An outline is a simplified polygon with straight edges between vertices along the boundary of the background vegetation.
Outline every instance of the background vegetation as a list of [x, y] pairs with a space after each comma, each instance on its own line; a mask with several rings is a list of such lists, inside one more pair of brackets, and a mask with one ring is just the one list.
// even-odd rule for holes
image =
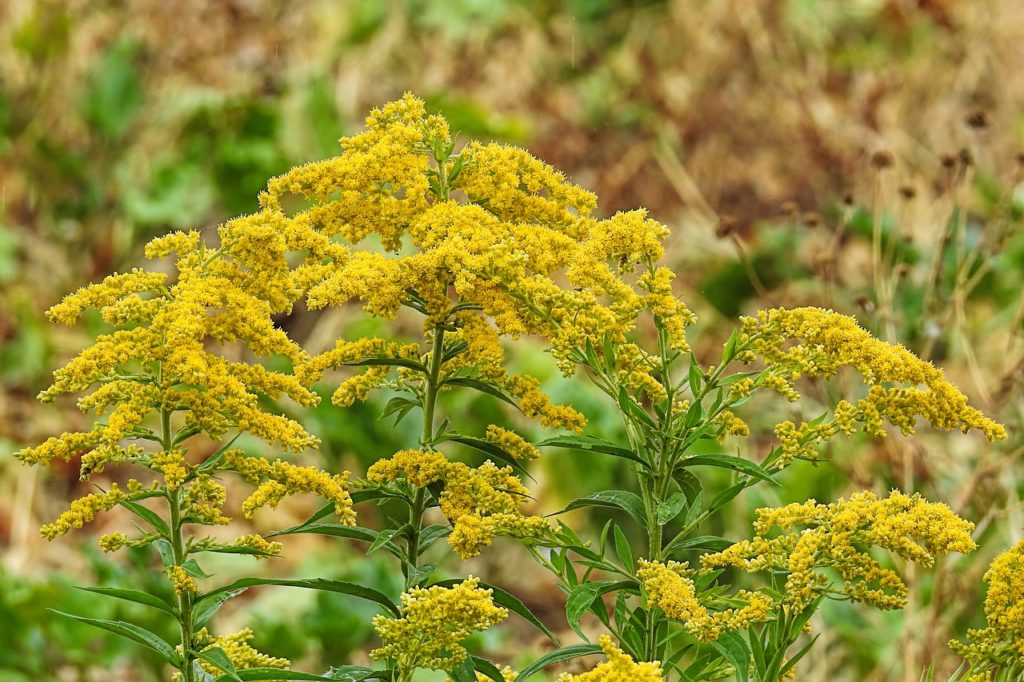
[[[1011, 437], [996, 448], [959, 434], [851, 442], [834, 449], [826, 465], [787, 471], [784, 488], [741, 497], [746, 508], [897, 486], [945, 501], [977, 525], [980, 550], [967, 561], [956, 557], [913, 582], [911, 604], [904, 612], [878, 613], [833, 603], [821, 613], [824, 639], [801, 664], [800, 680], [915, 680], [930, 662], [945, 672], [956, 666], [944, 643], [980, 622], [981, 574], [991, 557], [1021, 539], [1020, 466], [1024, 372], [1024, 232], [1020, 230], [1024, 85], [1024, 6], [1013, 0], [679, 0], [673, 1], [545, 0], [306, 0], [131, 0], [7, 0], [0, 7], [0, 640], [0, 681], [157, 679], [128, 645], [43, 610], [48, 606], [110, 619], [116, 606], [67, 586], [73, 582], [147, 585], [145, 560], [110, 562], [84, 533], [47, 545], [36, 531], [80, 485], [74, 466], [48, 474], [16, 464], [12, 451], [76, 425], [77, 411], [48, 409], [33, 401], [53, 366], [87, 344], [85, 332], [46, 324], [41, 312], [79, 285], [140, 262], [143, 242], [171, 228], [207, 227], [256, 207], [256, 195], [268, 178], [298, 163], [334, 155], [338, 136], [358, 130], [362, 112], [412, 89], [466, 134], [524, 145], [601, 196], [603, 213], [643, 205], [673, 228], [669, 261], [686, 283], [684, 298], [701, 318], [697, 355], [711, 362], [737, 315], [770, 306], [822, 305], [853, 314], [880, 337], [900, 341], [942, 366], [982, 410], [1006, 422]], [[342, 596], [266, 591], [249, 593], [222, 617], [255, 626], [259, 648], [315, 666], [365, 661], [372, 635], [367, 608]], [[401, 440], [373, 404], [341, 411], [325, 400], [310, 423], [331, 466], [362, 470]], [[570, 642], [558, 592], [520, 549], [503, 543], [463, 568], [515, 592]], [[400, 581], [383, 563], [307, 537], [264, 571], [340, 577], [396, 592]], [[537, 462], [538, 508], [547, 512], [618, 479], [616, 465], [575, 453], [555, 453]], [[588, 414], [595, 429], [615, 429], [615, 418], [577, 383], [569, 394], [547, 357], [523, 343], [515, 361]], [[311, 352], [318, 352], [358, 315], [342, 310], [312, 318], [300, 311], [279, 322]], [[524, 663], [545, 650], [545, 643], [513, 622], [476, 643], [507, 664]], [[749, 513], [710, 531], [735, 539], [748, 535]], [[484, 427], [493, 404], [483, 401], [459, 407]], [[298, 523], [312, 510], [301, 501], [281, 506]], [[228, 557], [215, 570], [229, 576], [235, 561]], [[762, 427], [780, 421], [780, 414], [764, 413]]]

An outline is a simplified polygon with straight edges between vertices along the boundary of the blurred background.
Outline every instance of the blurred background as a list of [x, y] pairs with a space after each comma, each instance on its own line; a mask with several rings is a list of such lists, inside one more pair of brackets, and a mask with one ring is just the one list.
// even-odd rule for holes
[[[982, 574], [990, 559], [1022, 536], [1019, 471], [1024, 373], [1024, 237], [1020, 223], [1024, 201], [1024, 4], [1014, 0], [567, 0], [176, 0], [2, 0], [0, 10], [0, 638], [0, 680], [160, 680], [160, 665], [137, 648], [47, 612], [48, 606], [96, 617], [131, 619], [171, 636], [148, 612], [72, 589], [74, 582], [165, 590], [146, 553], [102, 556], [91, 534], [121, 529], [125, 519], [109, 513], [86, 531], [46, 544], [36, 531], [74, 495], [88, 492], [73, 465], [42, 471], [19, 466], [14, 450], [86, 423], [71, 403], [43, 407], [33, 400], [54, 367], [85, 346], [102, 325], [95, 319], [72, 330], [50, 325], [41, 313], [74, 288], [142, 262], [142, 244], [169, 229], [207, 227], [256, 208], [256, 195], [268, 178], [293, 165], [334, 155], [339, 136], [357, 131], [367, 110], [412, 90], [464, 135], [522, 145], [600, 195], [602, 214], [643, 205], [673, 229], [667, 261], [680, 274], [679, 292], [700, 317], [693, 344], [700, 359], [713, 364], [738, 315], [775, 305], [823, 305], [856, 315], [865, 327], [938, 363], [978, 406], [1007, 423], [1011, 438], [993, 448], [974, 435], [923, 433], [920, 438], [851, 439], [835, 446], [823, 466], [793, 465], [782, 489], [746, 493], [731, 517], [712, 520], [704, 530], [736, 539], [749, 535], [753, 508], [812, 497], [828, 501], [856, 489], [906, 488], [946, 502], [978, 525], [978, 552], [908, 576], [914, 590], [907, 610], [888, 614], [831, 602], [813, 624], [823, 637], [797, 671], [800, 680], [916, 680], [930, 663], [943, 675], [957, 666], [944, 644], [981, 620]], [[310, 672], [368, 659], [371, 608], [342, 596], [268, 589], [249, 591], [220, 616], [223, 628], [254, 626], [257, 646]], [[397, 570], [384, 558], [330, 539], [299, 539], [286, 545], [285, 558], [261, 564], [230, 556], [208, 570], [226, 578], [250, 571], [354, 579], [397, 594]], [[307, 419], [330, 466], [364, 471], [369, 462], [415, 442], [415, 435], [376, 419], [386, 397], [345, 411], [323, 404]], [[473, 572], [516, 593], [569, 642], [559, 594], [522, 549], [500, 541], [478, 560], [441, 567], [455, 576]], [[579, 453], [555, 452], [537, 462], [537, 512], [553, 512], [575, 497], [627, 481], [617, 464]], [[755, 437], [732, 445], [754, 459], [770, 447], [771, 424], [815, 416], [849, 384], [806, 386], [809, 399], [794, 406], [754, 401], [746, 407]], [[538, 347], [517, 345], [513, 361], [588, 414], [595, 435], [619, 437], [610, 407], [575, 383], [571, 391]], [[370, 333], [374, 327], [355, 309], [314, 317], [300, 312], [280, 322], [313, 352], [340, 334]], [[502, 663], [524, 665], [546, 647], [515, 617], [473, 644]], [[264, 531], [305, 518], [317, 502], [302, 499], [254, 522]], [[484, 398], [449, 408], [479, 428], [506, 415]], [[602, 512], [574, 515], [576, 527], [603, 523]], [[881, 239], [881, 264], [870, 248], [875, 234]]]

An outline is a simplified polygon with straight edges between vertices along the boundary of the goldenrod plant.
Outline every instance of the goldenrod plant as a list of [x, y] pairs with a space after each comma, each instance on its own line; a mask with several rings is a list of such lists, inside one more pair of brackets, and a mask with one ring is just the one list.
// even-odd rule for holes
[[202, 535], [197, 528], [228, 524], [226, 479], [235, 475], [255, 487], [240, 505], [246, 518], [292, 494], [313, 493], [328, 500], [340, 523], [351, 525], [355, 521], [346, 473], [333, 474], [276, 458], [253, 455], [231, 446], [239, 434], [247, 434], [294, 453], [316, 446], [317, 442], [297, 421], [265, 409], [262, 399], [287, 397], [303, 407], [315, 404], [318, 397], [290, 374], [267, 369], [263, 364], [237, 359], [245, 348], [252, 356], [301, 361], [304, 353], [273, 323], [271, 315], [290, 308], [290, 273], [284, 257], [291, 236], [242, 218], [220, 227], [220, 247], [208, 248], [196, 232], [176, 233], [151, 241], [145, 252], [151, 259], [174, 255], [175, 281], [163, 273], [137, 270], [111, 277], [73, 293], [49, 311], [50, 319], [70, 325], [91, 307], [114, 329], [55, 372], [53, 385], [39, 396], [44, 402], [78, 392], [80, 409], [97, 413], [97, 423], [89, 431], [65, 433], [17, 453], [24, 463], [46, 465], [58, 460], [79, 462], [83, 481], [114, 466], [129, 466], [132, 475], [122, 487], [115, 482], [74, 501], [57, 519], [41, 527], [41, 535], [51, 540], [93, 521], [98, 514], [119, 507], [131, 514], [133, 530], [104, 535], [98, 543], [108, 553], [127, 547], [153, 547], [170, 584], [167, 596], [118, 587], [86, 589], [157, 609], [178, 622], [180, 639], [172, 643], [134, 624], [66, 614], [81, 621], [115, 633], [151, 649], [177, 671], [174, 678], [189, 682], [206, 679], [239, 679], [240, 671], [251, 670], [249, 679], [285, 679], [287, 660], [262, 654], [250, 646], [251, 630], [218, 636], [208, 631], [210, 621], [226, 600], [257, 584], [272, 583], [340, 590], [387, 599], [366, 588], [330, 581], [277, 581], [252, 578], [210, 588], [201, 587], [208, 577], [201, 564], [204, 553], [248, 554], [262, 560], [280, 554], [282, 545], [254, 532], [226, 541], [220, 534]]
[[[674, 291], [674, 272], [660, 264], [669, 230], [641, 210], [595, 217], [596, 197], [523, 150], [498, 144], [456, 144], [445, 120], [410, 94], [371, 113], [364, 133], [341, 139], [341, 155], [293, 169], [269, 182], [257, 212], [221, 226], [219, 247], [206, 247], [195, 233], [176, 233], [150, 244], [150, 256], [177, 254], [177, 281], [139, 270], [85, 289], [52, 310], [53, 318], [70, 322], [86, 307], [99, 307], [106, 322], [121, 326], [60, 371], [45, 397], [93, 388], [80, 405], [111, 414], [91, 432], [67, 435], [20, 454], [28, 463], [81, 456], [84, 475], [115, 462], [144, 467], [159, 477], [87, 496], [42, 533], [54, 537], [119, 504], [141, 517], [143, 532], [104, 538], [104, 548], [152, 544], [159, 550], [176, 596], [174, 604], [121, 589], [105, 592], [162, 608], [181, 623], [179, 648], [127, 624], [87, 620], [159, 650], [184, 679], [321, 679], [315, 674], [280, 671], [288, 662], [252, 650], [249, 631], [217, 637], [206, 629], [216, 606], [248, 585], [275, 584], [332, 590], [376, 601], [383, 610], [372, 622], [382, 644], [370, 653], [376, 667], [344, 666], [325, 678], [413, 680], [419, 669], [440, 670], [456, 681], [526, 679], [571, 659], [603, 653], [606, 660], [579, 674], [562, 673], [561, 681], [787, 679], [812, 645], [809, 620], [826, 598], [860, 602], [881, 609], [899, 609], [908, 595], [896, 561], [931, 567], [939, 556], [973, 551], [973, 523], [911, 491], [861, 492], [831, 503], [808, 502], [758, 510], [753, 539], [736, 542], [700, 532], [707, 519], [734, 509], [737, 496], [755, 486], [778, 486], [785, 468], [822, 463], [821, 453], [835, 438], [861, 431], [871, 437], [913, 433], [920, 421], [942, 430], [980, 431], [990, 442], [1005, 438], [1005, 429], [973, 407], [942, 371], [898, 345], [877, 340], [850, 317], [819, 308], [772, 309], [742, 320], [713, 367], [698, 362], [686, 338], [695, 317]], [[268, 410], [266, 399], [289, 398], [301, 408], [316, 404], [315, 382], [336, 383], [332, 402], [344, 409], [382, 389], [390, 396], [381, 417], [421, 419], [418, 438], [352, 476], [248, 455], [226, 443], [207, 458], [186, 447], [202, 433], [218, 441], [242, 431], [299, 454], [317, 444], [298, 422]], [[479, 578], [448, 578], [461, 561], [484, 553], [500, 535], [519, 541], [565, 592], [567, 623], [585, 642], [558, 647], [517, 672], [470, 654], [463, 640], [517, 613], [554, 639], [549, 629], [515, 596]], [[302, 532], [337, 537], [390, 553], [403, 577], [404, 591], [397, 600], [369, 588], [330, 580], [247, 579], [203, 592], [195, 552], [236, 550], [262, 557], [279, 553], [288, 537]], [[545, 447], [615, 456], [634, 472], [619, 490], [600, 490], [571, 503], [565, 511], [596, 505], [621, 512], [592, 539], [532, 510], [526, 469]], [[621, 443], [586, 434], [586, 420], [575, 406], [554, 404], [535, 377], [509, 370], [505, 349], [527, 334], [543, 339], [563, 376], [595, 385], [622, 419]], [[221, 476], [233, 472], [257, 487], [241, 506], [244, 516], [296, 492], [317, 493], [329, 502], [300, 525], [226, 544], [192, 536], [184, 526], [226, 523]], [[758, 392], [789, 403], [801, 400], [801, 381], [827, 382], [842, 372], [861, 377], [865, 389], [839, 399], [816, 420], [775, 424], [773, 447], [759, 455], [730, 452], [749, 432], [743, 406]], [[338, 339], [326, 352], [306, 353], [273, 322], [301, 300], [312, 310], [357, 305], [392, 331], [383, 337]], [[455, 392], [479, 392], [560, 433], [532, 444], [507, 422], [473, 432], [445, 410], [441, 396]], [[989, 627], [964, 655], [992, 661], [992, 640], [1012, 635], [1003, 606], [993, 606]], [[354, 506], [379, 504], [384, 527], [357, 526]], [[253, 361], [227, 360], [213, 350], [244, 345]], [[271, 356], [294, 373], [275, 372], [255, 360]], [[731, 476], [727, 488], [715, 489], [707, 470]], [[167, 501], [164, 517], [141, 503], [152, 497]]]

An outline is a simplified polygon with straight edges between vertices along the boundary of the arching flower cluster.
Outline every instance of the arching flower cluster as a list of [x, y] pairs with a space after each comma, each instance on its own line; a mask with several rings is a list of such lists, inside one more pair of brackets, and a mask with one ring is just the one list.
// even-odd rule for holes
[[476, 556], [499, 535], [528, 539], [542, 538], [551, 531], [549, 522], [542, 517], [524, 515], [520, 509], [523, 501], [528, 499], [529, 492], [513, 474], [511, 467], [498, 467], [489, 461], [476, 468], [452, 461], [439, 451], [407, 450], [396, 453], [393, 457], [380, 460], [370, 467], [367, 476], [370, 481], [383, 484], [402, 480], [417, 488], [425, 488], [434, 484], [441, 486], [438, 502], [442, 512], [453, 526], [448, 541], [453, 550], [464, 559]]
[[607, 659], [588, 672], [576, 675], [565, 673], [559, 676], [558, 682], [662, 682], [663, 674], [658, 662], [637, 662], [630, 656], [617, 647], [611, 637], [603, 634], [599, 639], [599, 644]]
[[[749, 571], [782, 571], [787, 574], [786, 593], [788, 605], [800, 609], [826, 590], [837, 590], [851, 599], [885, 609], [901, 608], [906, 603], [907, 587], [898, 574], [866, 553], [865, 548], [877, 547], [926, 567], [933, 565], [936, 556], [952, 552], [968, 553], [977, 547], [971, 537], [975, 525], [957, 516], [946, 504], [929, 502], [918, 495], [911, 496], [895, 491], [882, 500], [868, 490], [826, 505], [811, 500], [782, 507], [758, 509], [754, 527], [756, 537], [735, 544], [717, 553], [704, 555], [701, 560], [703, 571], [730, 566]], [[831, 585], [826, 569], [834, 569], [842, 579], [842, 585]], [[781, 529], [784, 533], [772, 536], [773, 528]]]
[[968, 630], [967, 642], [951, 641], [950, 646], [972, 664], [972, 670], [977, 671], [977, 679], [989, 680], [993, 671], [1000, 669], [1020, 669], [1024, 664], [1024, 564], [1024, 540], [997, 557], [989, 567], [984, 576], [988, 589], [984, 604], [986, 628]]
[[[663, 321], [677, 348], [686, 349], [684, 328], [693, 318], [671, 291], [671, 272], [651, 265], [662, 255], [667, 229], [638, 210], [601, 221], [591, 217], [596, 196], [568, 182], [559, 172], [517, 148], [494, 144], [471, 143], [454, 155], [446, 121], [426, 114], [423, 102], [409, 95], [370, 114], [365, 133], [342, 140], [342, 156], [299, 167], [271, 181], [261, 200], [264, 211], [316, 235], [309, 240], [341, 239], [332, 257], [310, 256], [297, 270], [295, 283], [305, 289], [310, 307], [338, 306], [357, 299], [369, 313], [391, 319], [404, 304], [425, 312], [428, 331], [443, 325], [463, 336], [469, 360], [450, 359], [454, 364], [471, 365], [532, 407], [531, 412], [552, 425], [579, 428], [583, 419], [567, 407], [552, 415], [529, 378], [504, 375], [497, 337], [539, 333], [551, 341], [554, 356], [566, 374], [573, 372], [572, 354], [589, 343], [599, 348], [605, 335], [621, 343], [645, 308]], [[285, 218], [283, 206], [289, 193], [311, 200], [313, 205]], [[647, 269], [638, 277], [630, 276], [640, 264]]]
[[942, 371], [901, 346], [879, 340], [860, 327], [854, 318], [819, 308], [808, 307], [793, 309], [774, 309], [759, 312], [756, 318], [744, 318], [740, 341], [747, 349], [741, 358], [748, 361], [761, 358], [767, 371], [761, 383], [792, 401], [800, 397], [792, 382], [802, 377], [832, 377], [843, 367], [850, 367], [860, 375], [868, 387], [867, 395], [854, 402], [843, 400], [835, 407], [832, 421], [815, 424], [783, 422], [776, 429], [785, 459], [814, 456], [815, 446], [840, 433], [851, 434], [859, 424], [870, 436], [885, 437], [884, 423], [888, 422], [905, 434], [914, 433], [916, 419], [920, 418], [941, 429], [980, 430], [990, 442], [1005, 439], [1006, 433], [1002, 426], [969, 405], [966, 396], [945, 378]]
[[637, 575], [642, 584], [650, 606], [661, 609], [667, 617], [683, 624], [690, 633], [701, 642], [711, 642], [717, 640], [723, 632], [746, 629], [750, 624], [769, 620], [774, 603], [770, 596], [756, 592], [739, 591], [733, 601], [742, 605], [711, 611], [698, 599], [696, 587], [692, 579], [693, 572], [684, 564], [672, 561], [664, 563], [658, 562], [640, 561]]
[[[48, 464], [52, 461], [80, 459], [82, 479], [120, 462], [144, 468], [158, 475], [151, 485], [131, 480], [124, 491], [116, 485], [73, 502], [67, 511], [41, 531], [51, 539], [93, 520], [97, 513], [159, 495], [174, 495], [185, 523], [222, 524], [230, 521], [224, 512], [226, 487], [213, 476], [229, 462], [239, 465], [243, 460], [220, 451], [205, 463], [189, 453], [191, 439], [201, 433], [217, 440], [230, 431], [250, 434], [295, 453], [317, 445], [317, 440], [295, 420], [267, 408], [265, 399], [290, 399], [302, 407], [315, 405], [319, 398], [293, 375], [268, 369], [259, 360], [280, 357], [296, 365], [306, 360], [305, 353], [274, 323], [273, 314], [287, 312], [298, 295], [286, 254], [296, 250], [327, 256], [329, 245], [309, 241], [309, 234], [291, 229], [290, 221], [248, 216], [227, 222], [219, 228], [220, 246], [210, 249], [195, 232], [176, 232], [151, 241], [145, 251], [150, 258], [172, 257], [176, 276], [139, 269], [116, 275], [71, 294], [47, 312], [53, 321], [72, 324], [91, 308], [114, 328], [55, 372], [53, 384], [39, 395], [48, 402], [63, 394], [80, 393], [79, 408], [97, 414], [97, 424], [89, 431], [66, 433], [18, 452], [18, 458], [28, 464]], [[334, 500], [343, 523], [354, 523], [344, 477], [259, 459], [267, 465], [237, 467], [257, 488], [246, 509], [277, 502], [285, 493], [314, 492]], [[116, 532], [105, 536], [100, 544], [108, 551], [147, 543], [159, 537], [155, 532], [134, 539]], [[260, 556], [278, 549], [278, 544], [242, 537], [237, 544]], [[197, 545], [211, 549], [214, 544], [200, 540]]]
[[461, 643], [472, 633], [484, 630], [504, 620], [509, 612], [493, 603], [491, 590], [479, 587], [479, 579], [471, 577], [451, 587], [416, 588], [402, 594], [400, 613], [397, 617], [379, 615], [374, 617], [373, 625], [383, 645], [370, 653], [374, 659], [392, 659], [399, 671], [405, 673], [420, 668], [451, 671], [467, 659], [468, 653]]

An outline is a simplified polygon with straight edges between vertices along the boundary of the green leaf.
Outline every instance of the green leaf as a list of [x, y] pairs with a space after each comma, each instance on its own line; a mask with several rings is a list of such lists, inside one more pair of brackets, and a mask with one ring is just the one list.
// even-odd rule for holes
[[445, 435], [444, 440], [462, 444], [494, 457], [511, 466], [518, 472], [532, 479], [529, 475], [527, 471], [518, 460], [502, 448], [487, 440], [463, 435], [455, 433]]
[[625, 535], [616, 524], [613, 528], [614, 545], [617, 556], [622, 564], [631, 575], [636, 573], [635, 563], [629, 542]]
[[807, 643], [790, 658], [786, 662], [786, 663], [779, 672], [779, 679], [785, 679], [786, 674], [807, 654], [820, 636], [820, 633], [814, 635]]
[[414, 408], [419, 406], [418, 402], [409, 399], [401, 396], [394, 397], [386, 404], [379, 417], [382, 420], [393, 414], [397, 415], [396, 419], [394, 423], [396, 425]]
[[580, 637], [584, 637], [579, 626], [580, 619], [590, 608], [594, 600], [597, 596], [600, 583], [596, 582], [585, 582], [577, 585], [572, 589], [568, 596], [565, 608], [567, 621], [570, 626]]
[[174, 647], [155, 634], [145, 629], [130, 623], [119, 621], [95, 619], [53, 610], [53, 612], [113, 633], [125, 638], [136, 642], [159, 654], [165, 661], [180, 669], [181, 660]]
[[367, 555], [371, 554], [387, 544], [389, 544], [394, 536], [405, 531], [409, 526], [406, 524], [398, 528], [393, 528], [378, 532], [376, 537], [370, 545], [366, 552]]
[[694, 356], [691, 354], [690, 359], [690, 363], [688, 371], [688, 381], [691, 392], [694, 397], [700, 396], [701, 389], [704, 376]]
[[474, 669], [483, 674], [495, 682], [505, 682], [505, 679], [501, 671], [496, 665], [489, 661], [472, 655], [471, 659]]
[[[276, 680], [313, 681], [329, 681], [348, 678], [334, 678], [308, 673], [270, 668], [251, 668], [236, 672], [238, 677], [243, 681]], [[214, 682], [226, 682], [234, 678], [225, 675], [215, 678]], [[390, 679], [390, 677], [371, 677], [351, 678], [356, 680], [375, 679]]]
[[162, 535], [166, 537], [170, 537], [170, 530], [166, 523], [157, 513], [142, 505], [135, 502], [126, 500], [119, 503], [122, 506], [149, 523]]
[[[480, 581], [479, 586], [483, 588], [492, 590], [492, 598], [495, 603], [507, 609], [516, 613], [535, 626], [557, 645], [557, 640], [554, 635], [532, 612], [525, 604], [512, 594], [507, 591], [492, 584]], [[434, 584], [438, 586], [449, 587], [461, 583], [462, 579], [449, 579]]]
[[326, 677], [318, 677], [318, 679], [342, 680], [345, 682], [359, 682], [370, 679], [384, 679], [389, 680], [394, 679], [390, 671], [375, 671], [364, 666], [348, 665], [333, 667], [325, 673]]
[[214, 553], [233, 554], [248, 555], [266, 558], [276, 557], [277, 555], [271, 552], [252, 547], [233, 545], [205, 545], [203, 546], [195, 546], [189, 550], [189, 553]]
[[625, 387], [620, 386], [618, 397], [618, 403], [623, 413], [632, 417], [638, 422], [646, 426], [651, 429], [657, 429], [656, 425], [648, 413], [630, 397]]
[[185, 572], [194, 578], [203, 579], [210, 577], [210, 575], [203, 570], [195, 559], [188, 559], [181, 565]]
[[544, 447], [559, 447], [576, 450], [598, 452], [634, 461], [646, 467], [651, 468], [648, 463], [635, 453], [628, 449], [592, 436], [564, 435], [566, 436], [557, 436], [538, 443], [537, 446]]
[[395, 615], [399, 615], [399, 609], [386, 595], [372, 588], [348, 582], [328, 579], [300, 579], [296, 580], [278, 579], [244, 578], [201, 595], [196, 600], [196, 605], [223, 593], [232, 591], [242, 588], [265, 585], [275, 586], [294, 587], [346, 594], [375, 602], [385, 607]]
[[578, 644], [562, 648], [544, 655], [522, 670], [516, 678], [517, 682], [524, 682], [530, 677], [550, 665], [580, 657], [602, 653], [600, 646], [596, 644]]
[[238, 433], [205, 460], [197, 468], [196, 472], [206, 472], [219, 466], [227, 450], [229, 450], [234, 443], [241, 434]]
[[566, 616], [570, 626], [579, 634], [578, 624], [580, 619], [594, 604], [596, 599], [610, 592], [627, 591], [638, 593], [639, 589], [638, 584], [632, 580], [623, 581], [598, 581], [579, 584], [571, 591], [566, 603]]
[[347, 366], [393, 366], [404, 367], [420, 371], [422, 373], [427, 374], [427, 369], [423, 364], [414, 360], [402, 358], [366, 358], [362, 360], [343, 363]]
[[746, 643], [739, 634], [729, 631], [724, 631], [711, 645], [728, 661], [733, 665], [738, 682], [746, 682], [748, 678], [748, 673], [751, 657], [750, 651]]
[[767, 470], [755, 463], [738, 456], [722, 454], [707, 454], [705, 455], [698, 455], [681, 460], [677, 466], [681, 467], [702, 466], [709, 466], [731, 470], [766, 481], [775, 485], [780, 485]]
[[196, 628], [202, 628], [209, 624], [213, 617], [225, 602], [234, 597], [244, 592], [247, 588], [241, 588], [221, 593], [211, 599], [195, 603], [193, 613], [193, 619]]
[[469, 657], [463, 661], [461, 665], [451, 671], [450, 676], [453, 682], [476, 682], [477, 678], [473, 661]]
[[108, 587], [78, 587], [78, 589], [116, 598], [134, 602], [158, 609], [172, 615], [176, 615], [176, 609], [164, 600], [154, 595], [141, 591]]
[[663, 525], [669, 522], [679, 515], [685, 505], [687, 500], [685, 495], [681, 492], [676, 492], [667, 499], [661, 502], [657, 505], [656, 516], [658, 524]]
[[197, 657], [206, 661], [220, 670], [227, 674], [224, 677], [235, 682], [242, 682], [232, 662], [225, 652], [218, 646], [213, 648], [199, 652], [194, 652]]
[[675, 541], [665, 548], [665, 553], [670, 553], [675, 551], [688, 549], [715, 552], [720, 551], [734, 544], [725, 538], [719, 536], [709, 535], [703, 536], [695, 536]]
[[720, 364], [720, 366], [724, 367], [730, 363], [735, 356], [736, 352], [736, 348], [738, 341], [738, 332], [734, 330], [725, 344], [724, 343], [722, 358]]
[[614, 490], [598, 491], [586, 497], [576, 499], [563, 509], [548, 516], [553, 516], [568, 512], [579, 508], [592, 507], [616, 508], [625, 511], [639, 523], [646, 526], [646, 522], [643, 503], [640, 497], [630, 491]]
[[471, 388], [483, 393], [493, 396], [519, 409], [518, 404], [511, 398], [497, 388], [490, 384], [475, 378], [469, 377], [452, 377], [441, 382], [442, 386], [448, 384]]

